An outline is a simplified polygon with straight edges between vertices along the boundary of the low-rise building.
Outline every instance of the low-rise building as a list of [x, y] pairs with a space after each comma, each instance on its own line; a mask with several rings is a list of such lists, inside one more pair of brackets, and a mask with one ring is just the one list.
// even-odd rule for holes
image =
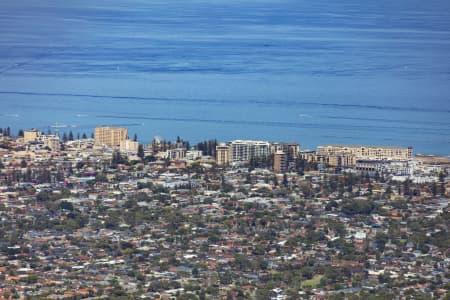
[[137, 141], [127, 139], [125, 140], [120, 141], [120, 152], [127, 153], [131, 153], [136, 154], [138, 150], [139, 144]]
[[354, 155], [356, 159], [363, 159], [386, 160], [401, 160], [408, 159], [412, 158], [412, 147], [408, 147], [386, 146], [378, 146], [356, 145], [328, 145], [324, 146], [317, 146], [317, 153], [324, 155], [328, 155], [339, 154], [344, 153]]

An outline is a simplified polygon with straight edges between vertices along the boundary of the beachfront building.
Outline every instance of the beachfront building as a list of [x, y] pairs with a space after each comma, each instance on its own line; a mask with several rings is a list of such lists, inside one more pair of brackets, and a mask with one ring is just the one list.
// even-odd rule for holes
[[230, 150], [230, 160], [233, 162], [249, 162], [253, 158], [268, 157], [271, 153], [271, 146], [269, 142], [263, 141], [240, 140], [236, 140], [229, 143]]
[[216, 146], [216, 163], [220, 166], [225, 166], [229, 164], [230, 162], [230, 146], [224, 143], [222, 143]]
[[275, 174], [276, 173], [283, 173], [287, 171], [288, 169], [288, 154], [280, 150], [276, 152], [275, 151], [274, 158], [274, 166], [273, 166]]
[[128, 128], [115, 127], [105, 126], [95, 127], [95, 145], [102, 147], [109, 147], [113, 148], [114, 147], [119, 148], [122, 141], [125, 141], [128, 137]]
[[43, 134], [39, 130], [33, 129], [25, 131], [24, 132], [24, 143], [35, 142], [39, 139], [38, 138]]
[[139, 142], [127, 139], [125, 140], [120, 141], [120, 152], [125, 153], [135, 154], [138, 152]]
[[344, 153], [353, 155], [357, 159], [380, 160], [403, 160], [412, 158], [412, 147], [408, 147], [386, 146], [376, 146], [354, 145], [329, 145], [325, 146], [318, 146], [317, 151], [318, 154], [324, 154], [331, 155], [342, 154]]

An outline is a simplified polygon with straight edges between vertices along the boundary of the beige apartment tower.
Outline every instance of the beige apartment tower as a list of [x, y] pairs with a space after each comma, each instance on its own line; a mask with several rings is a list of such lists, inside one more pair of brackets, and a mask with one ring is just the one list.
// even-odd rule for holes
[[110, 147], [115, 148], [115, 147], [119, 148], [121, 143], [126, 140], [127, 140], [128, 136], [128, 128], [115, 127], [105, 126], [95, 127], [95, 146]]
[[288, 169], [288, 154], [280, 150], [274, 154], [274, 172], [277, 173], [285, 173]]
[[37, 141], [37, 140], [42, 134], [41, 132], [35, 129], [30, 129], [32, 130], [24, 131], [24, 143], [33, 142]]
[[318, 146], [313, 160], [319, 163], [335, 167], [355, 167], [357, 160], [375, 160], [384, 161], [407, 160], [412, 159], [412, 147], [380, 146], [352, 145], [328, 145], [324, 146]]
[[230, 161], [230, 147], [227, 145], [223, 143], [216, 146], [216, 160], [217, 164], [221, 166], [228, 165]]
[[316, 153], [324, 155], [324, 154], [331, 155], [342, 154], [344, 153], [353, 155], [357, 159], [384, 160], [406, 160], [412, 158], [412, 147], [408, 147], [384, 146], [375, 146], [353, 145], [329, 145], [325, 146], [319, 146]]

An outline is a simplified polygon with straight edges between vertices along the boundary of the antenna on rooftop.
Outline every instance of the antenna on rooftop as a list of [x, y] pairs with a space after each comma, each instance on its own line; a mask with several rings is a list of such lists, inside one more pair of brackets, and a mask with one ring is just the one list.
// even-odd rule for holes
[[53, 128], [55, 128], [55, 136], [59, 137], [59, 128], [62, 128], [67, 126], [68, 125], [64, 125], [58, 124], [56, 121], [55, 124], [50, 126]]

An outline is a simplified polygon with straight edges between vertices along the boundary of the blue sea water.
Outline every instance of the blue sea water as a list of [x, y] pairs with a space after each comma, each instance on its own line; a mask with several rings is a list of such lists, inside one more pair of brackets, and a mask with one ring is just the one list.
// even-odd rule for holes
[[134, 0], [110, 1], [2, 0], [0, 4], [0, 126], [27, 129], [33, 127], [46, 131], [49, 126], [56, 123], [72, 126], [62, 130], [91, 133], [96, 125], [117, 125], [129, 127], [130, 135], [136, 133], [141, 141], [148, 142], [155, 136], [173, 139], [178, 135], [193, 142], [211, 138], [226, 141], [239, 138], [299, 142], [303, 147], [312, 149], [321, 144], [341, 143], [413, 146], [420, 153], [450, 154], [450, 2], [446, 0], [420, 1], [415, 0], [375, 1], [231, 0], [155, 1]]

